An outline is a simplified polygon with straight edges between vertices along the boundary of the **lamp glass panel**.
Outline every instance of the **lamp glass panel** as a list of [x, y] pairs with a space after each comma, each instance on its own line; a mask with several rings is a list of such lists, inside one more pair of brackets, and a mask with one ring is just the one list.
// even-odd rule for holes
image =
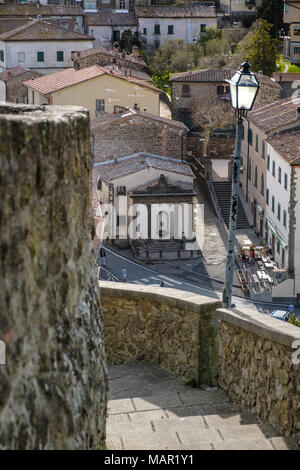
[[238, 109], [242, 109], [249, 110], [252, 108], [253, 103], [256, 96], [257, 90], [258, 88], [255, 86], [238, 86], [238, 101], [237, 105]]

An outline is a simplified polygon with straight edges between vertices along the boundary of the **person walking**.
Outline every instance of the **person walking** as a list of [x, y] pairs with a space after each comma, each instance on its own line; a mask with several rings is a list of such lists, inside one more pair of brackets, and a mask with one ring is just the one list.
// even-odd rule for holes
[[104, 246], [101, 246], [100, 251], [100, 262], [101, 266], [105, 266], [106, 264], [106, 259], [105, 261], [106, 255], [105, 251], [103, 247]]

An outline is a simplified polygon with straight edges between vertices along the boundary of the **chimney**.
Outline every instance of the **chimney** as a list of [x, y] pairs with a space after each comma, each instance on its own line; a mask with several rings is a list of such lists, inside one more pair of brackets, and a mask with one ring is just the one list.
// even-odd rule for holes
[[12, 75], [10, 70], [8, 70], [7, 73], [7, 78], [10, 78], [11, 76]]
[[118, 42], [114, 42], [113, 47], [113, 52], [115, 53], [119, 53], [120, 51], [120, 47]]

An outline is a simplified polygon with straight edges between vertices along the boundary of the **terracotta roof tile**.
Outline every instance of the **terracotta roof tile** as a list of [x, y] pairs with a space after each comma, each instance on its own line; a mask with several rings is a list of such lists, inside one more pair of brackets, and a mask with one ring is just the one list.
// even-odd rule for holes
[[203, 18], [207, 18], [216, 17], [216, 12], [214, 7], [210, 6], [189, 6], [185, 7], [175, 6], [152, 6], [148, 7], [140, 6], [135, 6], [135, 12], [138, 17], [157, 18], [163, 17], [168, 18], [181, 18], [186, 17]]
[[[235, 72], [235, 70], [221, 69], [206, 69], [200, 70], [190, 71], [172, 74], [169, 81], [196, 82], [222, 82], [227, 79], [231, 78]], [[258, 81], [263, 84], [271, 86], [277, 88], [281, 88], [274, 79], [268, 76], [256, 74]]]
[[277, 136], [271, 137], [267, 141], [287, 162], [291, 165], [300, 165], [300, 128], [295, 131], [290, 132], [286, 133], [282, 133]]
[[0, 73], [0, 80], [5, 81], [5, 82], [19, 75], [21, 75], [27, 72], [30, 72], [38, 76], [42, 76], [42, 74], [38, 72], [33, 71], [29, 69], [25, 69], [22, 67], [19, 66], [12, 68]]
[[25, 85], [43, 94], [49, 94], [61, 89], [77, 84], [104, 74], [106, 74], [132, 82], [145, 87], [150, 88], [159, 93], [163, 92], [147, 81], [133, 77], [126, 76], [116, 72], [112, 72], [108, 69], [96, 65], [77, 70], [72, 68], [66, 69], [62, 71], [47, 75], [33, 80], [24, 82]]
[[116, 163], [114, 160], [94, 164], [94, 170], [100, 177], [102, 181], [109, 182], [121, 177], [141, 171], [144, 169], [152, 167], [160, 170], [185, 175], [193, 177], [193, 174], [189, 166], [186, 162], [179, 160], [167, 157], [144, 153], [139, 153], [132, 155], [118, 158]]
[[91, 40], [95, 39], [91, 36], [88, 36], [72, 30], [61, 27], [51, 22], [37, 20], [33, 20], [15, 29], [6, 32], [0, 35], [0, 40], [5, 41], [27, 41], [70, 40], [74, 41], [79, 40]]
[[7, 18], [0, 18], [0, 35], [7, 32], [17, 28], [30, 22], [32, 20], [30, 20], [26, 18], [11, 18], [13, 19]]
[[85, 23], [90, 26], [137, 26], [137, 19], [134, 13], [116, 13], [115, 10], [102, 10], [101, 12], [93, 13], [87, 13], [85, 16]]
[[96, 118], [92, 119], [90, 124], [91, 130], [95, 130], [101, 127], [106, 127], [104, 126], [110, 125], [115, 122], [120, 122], [127, 119], [130, 119], [135, 116], [139, 116], [150, 121], [154, 120], [163, 124], [166, 124], [172, 127], [180, 128], [184, 131], [188, 131], [188, 128], [182, 123], [178, 121], [171, 119], [160, 117], [147, 112], [142, 111], [138, 111], [130, 108], [130, 109], [126, 110], [122, 113], [117, 114], [113, 113], [105, 114]]
[[266, 132], [270, 132], [279, 128], [298, 122], [298, 112], [297, 110], [300, 105], [300, 98], [286, 98], [288, 99], [283, 99], [256, 109], [250, 112], [248, 115], [250, 122], [254, 124], [258, 127]]
[[31, 3], [32, 4], [19, 4], [5, 3], [0, 5], [0, 17], [11, 16], [24, 16], [22, 17], [31, 16], [39, 16], [37, 15], [46, 16], [83, 16], [84, 12], [82, 8], [78, 6], [58, 5], [39, 5]]
[[80, 60], [85, 58], [88, 57], [96, 55], [101, 54], [109, 56], [113, 59], [114, 58], [118, 58], [124, 61], [127, 61], [131, 63], [136, 63], [145, 67], [146, 67], [146, 63], [139, 57], [135, 57], [134, 55], [125, 54], [125, 57], [122, 57], [122, 52], [115, 52], [114, 50], [110, 50], [100, 47], [96, 47], [83, 51], [77, 52], [77, 54], [76, 61], [77, 59], [80, 63]]

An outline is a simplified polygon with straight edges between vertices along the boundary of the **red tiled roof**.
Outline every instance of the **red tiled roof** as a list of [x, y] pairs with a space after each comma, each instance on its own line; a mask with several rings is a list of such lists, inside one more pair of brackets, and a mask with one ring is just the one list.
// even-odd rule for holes
[[300, 165], [300, 128], [295, 131], [293, 131], [286, 133], [281, 133], [277, 136], [271, 137], [267, 141], [287, 162], [291, 165]]
[[30, 72], [38, 76], [43, 75], [40, 73], [36, 72], [29, 69], [24, 69], [23, 67], [19, 66], [12, 68], [0, 73], [0, 80], [5, 81], [7, 81], [19, 75], [21, 75], [27, 72]]
[[0, 18], [0, 34], [10, 31], [28, 23], [32, 21], [27, 18], [11, 18], [13, 19], [7, 18]]
[[85, 35], [75, 31], [61, 27], [51, 22], [36, 20], [34, 20], [14, 29], [6, 32], [0, 35], [0, 40], [5, 41], [27, 41], [70, 40], [74, 41], [79, 40], [95, 40], [92, 36]]
[[24, 17], [29, 16], [39, 16], [37, 15], [46, 16], [83, 16], [84, 12], [82, 8], [78, 6], [60, 5], [46, 5], [42, 4], [38, 6], [38, 5], [33, 3], [21, 4], [4, 3], [0, 5], [0, 17], [5, 17], [22, 16]]
[[106, 9], [96, 13], [89, 13], [85, 14], [85, 23], [90, 26], [137, 26], [137, 19], [134, 13], [117, 13], [113, 10]]
[[77, 84], [104, 74], [106, 74], [132, 82], [148, 88], [150, 88], [157, 92], [161, 93], [163, 92], [149, 82], [138, 78], [126, 76], [119, 73], [113, 72], [103, 67], [96, 65], [77, 70], [72, 68], [66, 69], [62, 71], [47, 75], [33, 80], [24, 82], [24, 85], [34, 89], [42, 94], [49, 94], [64, 88]]
[[270, 132], [272, 131], [297, 122], [298, 120], [298, 112], [297, 110], [300, 105], [300, 97], [298, 98], [290, 98], [279, 100], [275, 102], [256, 109], [250, 112], [248, 115], [250, 122], [254, 124], [258, 127], [266, 132]]
[[155, 18], [183, 18], [187, 17], [202, 18], [216, 18], [216, 13], [215, 8], [211, 6], [188, 6], [184, 7], [171, 5], [169, 6], [151, 6], [147, 7], [141, 6], [135, 6], [135, 12], [138, 17]]

